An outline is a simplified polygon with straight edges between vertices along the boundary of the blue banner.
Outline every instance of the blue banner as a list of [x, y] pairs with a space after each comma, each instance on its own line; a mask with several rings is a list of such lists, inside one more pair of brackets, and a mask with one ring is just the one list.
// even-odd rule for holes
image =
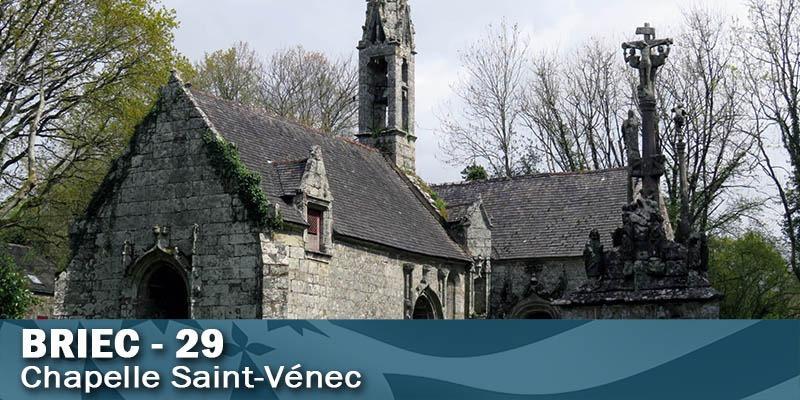
[[150, 320], [146, 321], [3, 321], [0, 327], [2, 373], [0, 377], [0, 399], [68, 399], [91, 398], [114, 399], [198, 398], [211, 399], [501, 399], [505, 400], [584, 399], [800, 399], [800, 321], [182, 321]]

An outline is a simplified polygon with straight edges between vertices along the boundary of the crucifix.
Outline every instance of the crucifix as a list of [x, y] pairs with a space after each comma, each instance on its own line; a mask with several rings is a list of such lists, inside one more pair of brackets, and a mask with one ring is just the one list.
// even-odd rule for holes
[[639, 71], [639, 84], [637, 90], [639, 106], [642, 119], [641, 127], [642, 147], [641, 159], [633, 159], [629, 160], [631, 175], [642, 179], [642, 197], [658, 202], [660, 201], [659, 188], [660, 177], [664, 174], [664, 168], [665, 158], [659, 149], [656, 128], [656, 106], [655, 83], [658, 68], [664, 65], [672, 44], [672, 39], [655, 39], [655, 29], [646, 23], [641, 27], [636, 28], [636, 34], [644, 36], [642, 40], [627, 42], [622, 44], [624, 60], [631, 67]]

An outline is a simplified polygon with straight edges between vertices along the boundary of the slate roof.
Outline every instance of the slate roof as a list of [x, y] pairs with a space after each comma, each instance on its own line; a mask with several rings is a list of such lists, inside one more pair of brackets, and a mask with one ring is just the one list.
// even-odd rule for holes
[[56, 265], [48, 260], [35, 254], [30, 247], [14, 244], [8, 244], [8, 253], [13, 258], [16, 265], [24, 274], [30, 285], [31, 293], [43, 295], [52, 296], [54, 292], [54, 285], [56, 269]]
[[497, 179], [466, 183], [435, 185], [431, 188], [449, 204], [459, 209], [475, 201], [480, 193], [487, 213], [493, 221], [492, 236], [494, 259], [548, 258], [581, 255], [591, 229], [597, 228], [605, 245], [610, 247], [612, 231], [621, 225], [621, 209], [627, 200], [626, 169], [611, 169], [584, 173], [560, 173], [532, 175], [510, 179]]
[[379, 152], [350, 140], [329, 137], [309, 128], [268, 116], [261, 112], [193, 90], [190, 90], [198, 107], [204, 112], [218, 133], [237, 145], [240, 157], [247, 167], [262, 175], [262, 187], [271, 202], [282, 204], [281, 210], [286, 221], [305, 225], [305, 219], [282, 198], [286, 190], [281, 184], [281, 179], [293, 179], [299, 171], [289, 166], [284, 167], [282, 161], [306, 159], [313, 145], [320, 145], [333, 198], [333, 227], [336, 234], [363, 240], [419, 254], [466, 261], [470, 259], [460, 247], [450, 239], [441, 223], [423, 204], [400, 175]]
[[473, 203], [453, 205], [447, 203], [447, 222], [457, 222], [461, 221], [468, 216], [468, 212], [470, 208]]
[[286, 196], [294, 196], [300, 188], [300, 186], [308, 159], [303, 160], [284, 162], [274, 162], [273, 166], [276, 172], [281, 188], [281, 195]]

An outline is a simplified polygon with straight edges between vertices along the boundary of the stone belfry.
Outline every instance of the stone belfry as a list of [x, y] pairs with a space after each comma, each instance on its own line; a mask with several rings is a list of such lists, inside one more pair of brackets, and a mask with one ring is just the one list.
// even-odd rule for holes
[[411, 21], [408, 0], [367, 0], [366, 22], [363, 28], [363, 36], [357, 47], [359, 51], [359, 127], [358, 138], [361, 143], [379, 149], [391, 159], [400, 169], [407, 171], [415, 171], [414, 98], [414, 58], [416, 53], [414, 43], [414, 29]]

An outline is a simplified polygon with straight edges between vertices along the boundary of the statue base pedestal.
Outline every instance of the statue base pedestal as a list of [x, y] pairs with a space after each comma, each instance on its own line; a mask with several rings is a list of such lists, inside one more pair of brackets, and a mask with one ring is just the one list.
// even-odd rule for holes
[[709, 286], [707, 287], [689, 287], [666, 289], [625, 290], [596, 291], [588, 292], [576, 292], [564, 298], [553, 301], [552, 305], [558, 309], [560, 317], [564, 319], [718, 319], [721, 294]]
[[713, 319], [719, 318], [719, 305], [722, 295], [710, 285], [707, 270], [707, 246], [704, 234], [693, 234], [685, 245], [666, 238], [663, 218], [655, 201], [644, 198], [623, 207], [623, 225], [613, 234], [614, 249], [606, 251], [601, 244], [596, 230], [592, 232], [584, 252], [584, 258], [588, 282], [566, 296], [553, 302], [562, 318], [593, 319], [617, 318], [628, 319], [692, 318]]

